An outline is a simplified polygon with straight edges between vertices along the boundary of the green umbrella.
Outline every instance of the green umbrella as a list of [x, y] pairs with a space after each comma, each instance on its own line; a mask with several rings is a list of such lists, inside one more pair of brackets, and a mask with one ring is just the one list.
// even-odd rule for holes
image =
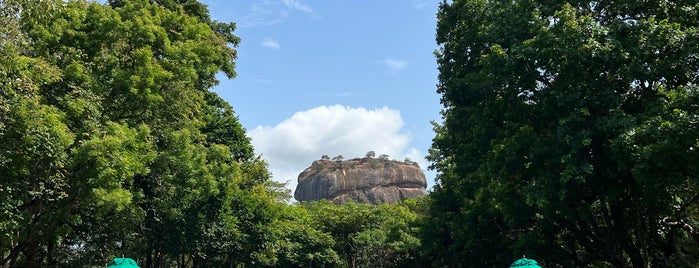
[[109, 264], [106, 268], [141, 268], [137, 265], [136, 261], [130, 258], [114, 258]]
[[535, 260], [524, 258], [517, 260], [513, 263], [511, 264], [510, 268], [541, 268]]

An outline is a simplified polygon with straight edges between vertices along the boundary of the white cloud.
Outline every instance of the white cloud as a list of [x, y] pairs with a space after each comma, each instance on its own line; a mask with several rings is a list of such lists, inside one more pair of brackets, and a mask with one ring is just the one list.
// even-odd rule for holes
[[342, 154], [346, 159], [364, 156], [366, 152], [372, 150], [379, 154], [386, 154], [395, 159], [402, 160], [406, 157], [418, 162], [422, 168], [426, 167], [423, 154], [418, 150], [409, 146], [410, 136], [403, 131], [403, 120], [399, 111], [391, 109], [385, 107], [371, 110], [362, 107], [355, 108], [336, 105], [332, 106], [322, 106], [299, 112], [275, 126], [259, 126], [249, 132], [254, 148], [268, 163], [276, 181], [289, 182], [288, 186], [292, 191], [296, 188], [298, 175], [313, 162], [325, 154], [331, 157]]
[[285, 6], [289, 8], [299, 10], [308, 13], [313, 13], [313, 9], [309, 6], [305, 4], [300, 1], [296, 0], [282, 0]]
[[381, 61], [383, 63], [390, 73], [396, 73], [400, 71], [401, 71], [407, 67], [408, 63], [409, 62], [401, 60], [390, 58], [388, 58]]
[[260, 45], [263, 47], [271, 49], [280, 49], [281, 47], [281, 46], [278, 41], [269, 38], [265, 38], [263, 42]]
[[313, 9], [308, 5], [298, 0], [266, 0], [262, 1], [257, 1], [251, 8], [248, 14], [239, 21], [238, 25], [242, 28], [246, 28], [258, 26], [265, 26], [274, 25], [282, 22], [290, 15], [292, 11], [299, 11], [314, 15], [316, 14]]
[[283, 7], [282, 9], [278, 3], [279, 2], [266, 0], [264, 1], [255, 3], [249, 12], [247, 16], [243, 17], [239, 23], [241, 28], [260, 26], [260, 25], [264, 26], [277, 24], [284, 20], [288, 16], [288, 12]]

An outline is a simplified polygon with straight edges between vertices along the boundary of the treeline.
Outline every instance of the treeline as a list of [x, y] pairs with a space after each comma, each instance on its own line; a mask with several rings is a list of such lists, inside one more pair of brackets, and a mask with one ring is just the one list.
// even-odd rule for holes
[[340, 206], [324, 202], [288, 204], [289, 192], [272, 180], [265, 162], [256, 156], [231, 106], [210, 90], [217, 82], [216, 73], [235, 77], [236, 45], [241, 41], [233, 33], [236, 24], [212, 20], [205, 5], [192, 0], [68, 1], [1, 0], [0, 4], [0, 264], [4, 267], [99, 267], [115, 256], [133, 257], [144, 267], [504, 267], [525, 255], [548, 267], [693, 267], [699, 265], [699, 41], [699, 6], [691, 1], [628, 2], [568, 1], [448, 1], [439, 5], [437, 32], [439, 77], [443, 122], [434, 124], [436, 135], [428, 158], [438, 174], [436, 186], [427, 198], [380, 206], [349, 204]]

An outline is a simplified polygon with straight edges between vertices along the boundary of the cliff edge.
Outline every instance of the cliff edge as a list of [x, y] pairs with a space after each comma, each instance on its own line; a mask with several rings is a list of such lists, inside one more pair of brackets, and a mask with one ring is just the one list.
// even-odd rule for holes
[[316, 160], [298, 176], [298, 184], [294, 193], [295, 199], [299, 201], [308, 201], [326, 199], [335, 203], [345, 203], [351, 200], [360, 203], [380, 204], [385, 203], [395, 203], [407, 198], [414, 198], [426, 195], [426, 180], [424, 174], [416, 164], [407, 163], [384, 159], [377, 159], [367, 157], [344, 161], [322, 160]]

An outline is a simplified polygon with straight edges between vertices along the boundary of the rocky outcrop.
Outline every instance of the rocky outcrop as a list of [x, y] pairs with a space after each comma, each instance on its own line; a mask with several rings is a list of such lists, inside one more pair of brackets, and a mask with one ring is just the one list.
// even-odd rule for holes
[[337, 203], [345, 203], [351, 200], [356, 202], [377, 204], [398, 202], [403, 199], [419, 197], [426, 194], [426, 182], [425, 175], [416, 164], [408, 164], [396, 161], [371, 158], [363, 158], [344, 161], [318, 160], [313, 162], [311, 166], [304, 170], [298, 177], [298, 183], [293, 196], [299, 201], [308, 201], [325, 199]]

